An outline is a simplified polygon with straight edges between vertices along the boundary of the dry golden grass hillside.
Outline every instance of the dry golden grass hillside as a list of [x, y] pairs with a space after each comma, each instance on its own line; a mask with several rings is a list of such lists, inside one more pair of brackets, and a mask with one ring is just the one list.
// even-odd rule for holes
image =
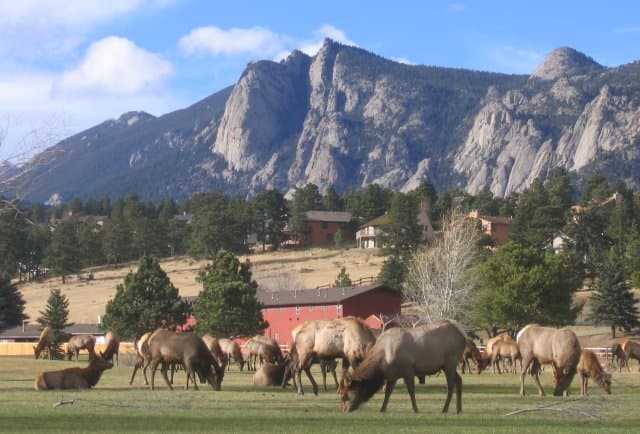
[[[301, 288], [312, 288], [332, 283], [338, 275], [341, 267], [345, 267], [352, 280], [377, 275], [385, 258], [375, 249], [360, 249], [334, 250], [314, 248], [315, 249], [263, 253], [240, 256], [241, 262], [248, 258], [252, 264], [253, 277], [261, 285], [272, 289]], [[107, 301], [113, 297], [117, 285], [121, 283], [128, 272], [137, 270], [138, 263], [133, 262], [117, 268], [107, 268], [103, 267], [83, 270], [82, 275], [93, 273], [94, 279], [90, 281], [79, 281], [76, 275], [68, 279], [68, 283], [63, 285], [60, 278], [51, 278], [41, 282], [20, 283], [19, 288], [26, 302], [26, 312], [32, 322], [45, 307], [50, 290], [58, 287], [69, 300], [69, 321], [77, 323], [96, 323], [98, 316], [103, 314]], [[161, 265], [182, 296], [197, 295], [202, 287], [196, 280], [199, 270], [206, 265], [208, 261], [194, 261], [188, 258], [181, 257], [161, 261]]]

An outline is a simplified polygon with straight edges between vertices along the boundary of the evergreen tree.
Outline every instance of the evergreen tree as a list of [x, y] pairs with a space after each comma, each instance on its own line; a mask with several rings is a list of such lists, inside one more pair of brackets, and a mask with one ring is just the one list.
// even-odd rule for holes
[[66, 295], [62, 294], [60, 289], [52, 289], [51, 291], [44, 311], [40, 311], [40, 315], [36, 321], [43, 327], [50, 325], [53, 330], [53, 338], [54, 358], [62, 358], [61, 344], [67, 341], [68, 336], [63, 329], [73, 324], [67, 322], [69, 313], [69, 302]]
[[81, 270], [81, 254], [74, 224], [70, 221], [64, 221], [57, 225], [53, 233], [51, 243], [46, 252], [45, 262], [52, 270], [57, 275], [62, 276], [62, 283], [66, 284], [66, 276], [76, 273]]
[[15, 285], [12, 285], [9, 276], [5, 274], [0, 274], [0, 331], [10, 327], [21, 325], [23, 320], [29, 318], [24, 314], [25, 302], [20, 292]]
[[587, 179], [584, 184], [582, 194], [580, 199], [580, 203], [585, 206], [591, 203], [600, 203], [609, 197], [612, 193], [611, 188], [607, 179], [602, 172], [596, 172]]
[[194, 217], [191, 230], [191, 240], [189, 254], [197, 258], [213, 258], [221, 249], [237, 252], [242, 250], [244, 246], [245, 222], [243, 216], [239, 216], [233, 212], [234, 208], [229, 198], [220, 191], [198, 195], [192, 201]]
[[597, 324], [605, 324], [611, 326], [612, 338], [615, 338], [616, 328], [622, 328], [627, 331], [639, 325], [638, 316], [638, 311], [636, 307], [637, 300], [631, 291], [631, 288], [626, 278], [623, 267], [614, 251], [611, 251], [608, 257], [599, 273], [598, 279], [595, 287], [595, 291], [591, 297], [592, 305], [591, 319]]
[[289, 229], [297, 238], [302, 243], [307, 242], [304, 222], [307, 211], [318, 210], [322, 210], [322, 197], [317, 186], [312, 183], [310, 183], [301, 188], [296, 187], [290, 204], [289, 205], [291, 212], [289, 220]]
[[415, 197], [401, 193], [396, 193], [392, 201], [389, 213], [389, 223], [385, 225], [383, 234], [381, 238], [387, 250], [393, 254], [402, 256], [410, 254], [421, 242], [422, 230], [417, 221], [418, 209], [418, 204]]
[[279, 249], [280, 245], [285, 239], [284, 230], [287, 222], [288, 214], [288, 209], [286, 201], [283, 195], [277, 189], [268, 189], [259, 193], [252, 199], [251, 204], [253, 220], [257, 233], [259, 241], [262, 241], [264, 251], [267, 243], [271, 244], [275, 250]]
[[222, 251], [216, 257], [213, 262], [200, 272], [198, 279], [202, 284], [203, 288], [194, 304], [194, 314], [197, 319], [196, 330], [200, 333], [211, 333], [217, 336], [250, 336], [257, 333], [261, 333], [268, 325], [264, 320], [262, 314], [262, 305], [256, 298], [257, 283], [251, 279], [250, 263], [246, 261], [243, 265], [232, 253]]
[[471, 320], [475, 325], [485, 328], [497, 325], [516, 330], [529, 323], [537, 323], [560, 326], [573, 323], [580, 309], [572, 307], [572, 296], [581, 284], [581, 279], [577, 276], [568, 256], [563, 254], [544, 253], [533, 247], [526, 247], [512, 242], [499, 247], [495, 254], [489, 256], [478, 266], [477, 279], [479, 285], [470, 304]]
[[130, 272], [124, 279], [124, 284], [117, 285], [115, 297], [108, 301], [103, 323], [106, 329], [110, 329], [124, 337], [136, 338], [149, 331], [153, 331], [165, 323], [179, 325], [184, 324], [190, 311], [189, 304], [180, 297], [178, 289], [172, 284], [168, 276], [160, 266], [158, 260], [150, 256], [144, 256], [140, 261], [140, 265], [135, 273]]
[[338, 194], [332, 184], [326, 188], [324, 199], [323, 197], [323, 206], [325, 210], [330, 211], [344, 211], [344, 202]]
[[407, 271], [406, 263], [398, 256], [392, 255], [384, 261], [376, 280], [380, 283], [386, 285], [390, 288], [401, 293]]
[[347, 273], [346, 268], [347, 267], [341, 267], [341, 269], [333, 285], [335, 287], [343, 287], [352, 286], [352, 281], [349, 274]]

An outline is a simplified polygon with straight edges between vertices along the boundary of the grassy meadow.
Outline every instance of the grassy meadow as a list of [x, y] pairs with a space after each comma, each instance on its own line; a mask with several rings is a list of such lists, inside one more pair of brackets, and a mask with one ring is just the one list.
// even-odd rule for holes
[[[221, 391], [217, 392], [206, 386], [197, 391], [183, 390], [184, 372], [176, 373], [176, 390], [169, 391], [158, 372], [156, 379], [156, 391], [152, 391], [143, 385], [142, 377], [137, 376], [133, 386], [127, 385], [132, 368], [128, 357], [122, 357], [120, 366], [106, 372], [96, 387], [88, 391], [58, 391], [36, 392], [33, 388], [33, 380], [37, 373], [78, 365], [74, 362], [35, 360], [23, 357], [0, 357], [0, 431], [5, 432], [227, 432], [306, 432], [360, 432], [364, 433], [441, 432], [537, 432], [544, 433], [567, 432], [637, 432], [640, 424], [640, 413], [637, 409], [640, 392], [640, 376], [634, 362], [632, 372], [614, 373], [613, 395], [607, 396], [593, 384], [588, 397], [579, 396], [579, 378], [574, 378], [569, 398], [539, 397], [530, 378], [526, 379], [528, 397], [518, 396], [519, 376], [512, 374], [467, 374], [463, 376], [463, 413], [455, 415], [455, 396], [449, 414], [440, 414], [446, 393], [444, 375], [427, 378], [427, 385], [417, 385], [417, 400], [420, 414], [413, 414], [408, 395], [401, 382], [392, 394], [387, 413], [378, 412], [383, 396], [381, 391], [356, 412], [349, 414], [342, 413], [337, 394], [333, 391], [312, 395], [308, 382], [303, 379], [307, 394], [299, 397], [289, 388], [255, 389], [252, 384], [252, 373], [238, 371], [235, 365], [225, 376]], [[548, 368], [541, 378], [547, 392], [551, 393], [552, 378]], [[54, 406], [62, 400], [74, 400], [73, 404]]]

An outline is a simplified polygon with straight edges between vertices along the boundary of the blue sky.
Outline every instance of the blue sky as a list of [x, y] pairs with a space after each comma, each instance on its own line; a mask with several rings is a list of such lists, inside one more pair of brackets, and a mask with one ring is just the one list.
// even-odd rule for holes
[[249, 61], [260, 59], [278, 60], [295, 48], [313, 55], [326, 37], [357, 46], [387, 58], [408, 63], [525, 74], [531, 73], [551, 50], [567, 45], [587, 54], [605, 66], [616, 66], [640, 59], [640, 2], [632, 1], [458, 1], [299, 1], [115, 0], [0, 0], [0, 157], [18, 162], [60, 139], [131, 110], [144, 110], [157, 116], [184, 107], [235, 82]]

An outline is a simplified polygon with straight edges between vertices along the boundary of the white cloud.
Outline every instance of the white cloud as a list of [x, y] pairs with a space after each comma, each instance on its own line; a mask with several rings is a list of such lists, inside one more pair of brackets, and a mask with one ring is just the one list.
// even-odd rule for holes
[[404, 57], [392, 57], [391, 60], [392, 60], [399, 63], [410, 65], [415, 65], [415, 63], [411, 61]]
[[173, 67], [171, 63], [159, 55], [147, 51], [137, 46], [128, 39], [114, 36], [110, 36], [94, 43], [88, 49], [85, 57], [77, 68], [66, 72], [62, 76], [55, 84], [54, 92], [96, 92], [110, 94], [136, 94], [158, 85], [173, 74]]
[[202, 52], [216, 56], [221, 55], [231, 56], [241, 54], [249, 54], [253, 56], [272, 56], [282, 51], [285, 46], [287, 38], [279, 35], [263, 27], [241, 28], [232, 28], [227, 31], [214, 26], [195, 28], [187, 35], [180, 39], [179, 46], [187, 55]]
[[351, 40], [346, 36], [345, 32], [329, 24], [325, 24], [314, 31], [313, 38], [312, 40], [303, 41], [298, 48], [303, 52], [311, 56], [315, 55], [319, 50], [321, 48], [325, 38], [329, 38], [337, 42], [347, 45], [354, 46], [359, 46], [355, 42]]

